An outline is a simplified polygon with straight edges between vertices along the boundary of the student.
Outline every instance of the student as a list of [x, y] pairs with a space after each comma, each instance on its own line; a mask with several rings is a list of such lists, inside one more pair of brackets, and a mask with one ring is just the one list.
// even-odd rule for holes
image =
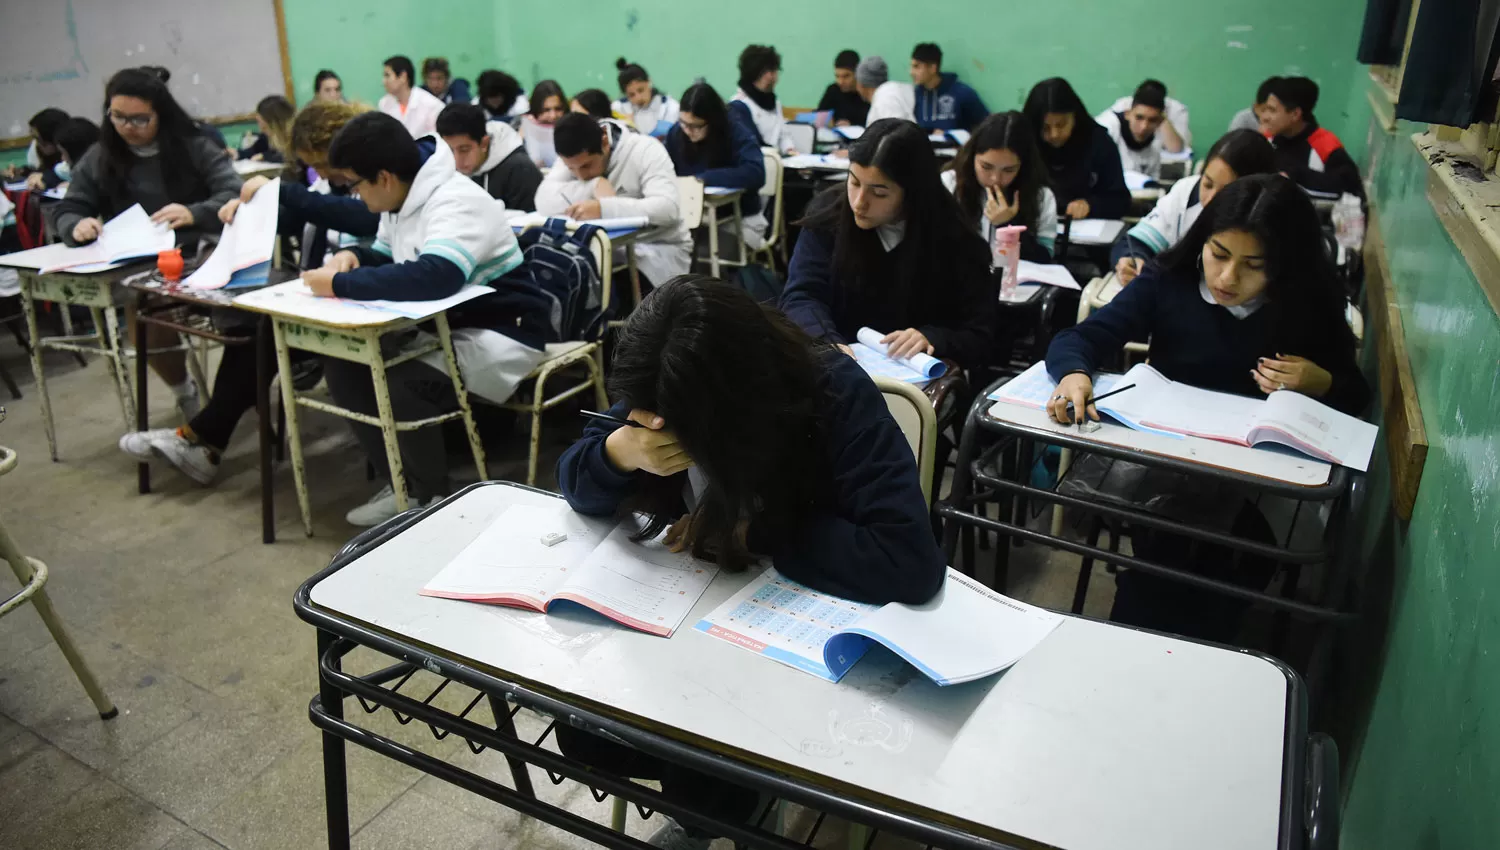
[[970, 132], [990, 113], [976, 92], [969, 86], [959, 81], [955, 72], [942, 72], [942, 52], [938, 45], [931, 43], [919, 43], [913, 50], [910, 62], [910, 75], [914, 85], [915, 103], [915, 120], [923, 129], [936, 130], [962, 129]]
[[707, 186], [743, 189], [740, 203], [742, 231], [738, 236], [752, 249], [763, 248], [769, 223], [762, 211], [762, 202], [759, 192], [765, 183], [766, 175], [758, 136], [747, 107], [741, 102], [732, 102], [727, 106], [713, 87], [704, 81], [689, 87], [682, 98], [680, 119], [668, 134], [665, 143], [678, 176], [695, 176]]
[[[1192, 137], [1189, 126], [1189, 110], [1183, 103], [1167, 95], [1167, 88], [1164, 83], [1154, 79], [1147, 79], [1138, 86], [1137, 93], [1143, 88], [1150, 88], [1161, 92], [1164, 103], [1164, 118], [1157, 137], [1157, 145], [1160, 149], [1174, 153], [1179, 153], [1190, 148]], [[1134, 95], [1118, 98], [1107, 112], [1112, 113], [1125, 112], [1130, 109], [1135, 99]]]
[[343, 102], [341, 78], [333, 71], [325, 69], [319, 71], [315, 78], [314, 93], [316, 99], [334, 102]]
[[1147, 261], [1177, 244], [1215, 195], [1227, 185], [1242, 177], [1276, 172], [1274, 151], [1264, 137], [1254, 130], [1238, 130], [1221, 137], [1208, 152], [1201, 175], [1196, 179], [1179, 180], [1140, 222], [1121, 235], [1112, 250], [1112, 258], [1119, 283], [1126, 286], [1139, 274]]
[[1255, 100], [1252, 106], [1241, 110], [1234, 115], [1229, 125], [1229, 131], [1245, 129], [1259, 132], [1261, 128], [1259, 113], [1269, 97], [1272, 89], [1280, 78], [1276, 77], [1271, 77], [1261, 83], [1257, 90]]
[[1165, 89], [1151, 81], [1146, 81], [1136, 91], [1127, 110], [1103, 112], [1094, 118], [1108, 133], [1117, 148], [1122, 167], [1126, 171], [1132, 171], [1155, 179], [1161, 177], [1161, 152], [1163, 147], [1179, 152], [1182, 147], [1180, 138], [1175, 140], [1175, 149], [1160, 139], [1166, 132], [1165, 103]]
[[849, 149], [850, 169], [846, 185], [818, 196], [810, 207], [790, 263], [787, 284], [780, 302], [788, 317], [813, 337], [846, 347], [864, 325], [882, 333], [894, 356], [920, 353], [954, 360], [965, 370], [982, 367], [989, 345], [998, 295], [990, 275], [990, 253], [938, 176], [936, 161], [925, 132], [909, 121], [886, 119], [871, 124]]
[[283, 162], [289, 143], [290, 127], [295, 115], [295, 108], [286, 98], [279, 95], [271, 95], [262, 99], [256, 106], [256, 119], [258, 132], [250, 147], [242, 147], [238, 153], [238, 159], [273, 162]]
[[1313, 113], [1319, 96], [1318, 84], [1305, 77], [1279, 77], [1271, 81], [1266, 102], [1259, 112], [1262, 132], [1267, 135], [1275, 149], [1278, 169], [1305, 189], [1334, 194], [1348, 193], [1364, 198], [1364, 189], [1357, 166], [1335, 134], [1318, 125]]
[[488, 120], [500, 120], [509, 122], [514, 127], [518, 127], [521, 117], [529, 111], [530, 105], [519, 82], [512, 76], [504, 72], [493, 69], [482, 71], [477, 78], [478, 93], [473, 102], [486, 110]]
[[69, 118], [55, 133], [54, 139], [62, 159], [53, 169], [65, 185], [71, 178], [71, 170], [98, 140], [100, 131], [98, 125], [84, 118]]
[[381, 97], [377, 105], [380, 112], [396, 118], [406, 127], [414, 139], [434, 134], [436, 118], [444, 106], [443, 102], [422, 88], [414, 87], [415, 69], [410, 59], [400, 54], [387, 59], [383, 67], [383, 84], [386, 94]]
[[521, 133], [529, 155], [538, 166], [549, 168], [555, 164], [557, 157], [553, 139], [554, 125], [568, 112], [567, 99], [559, 83], [551, 79], [538, 82], [530, 96], [530, 113], [523, 119]]
[[1075, 219], [1088, 218], [1119, 219], [1128, 212], [1132, 197], [1125, 184], [1119, 154], [1107, 131], [1093, 120], [1072, 87], [1063, 78], [1050, 78], [1037, 84], [1028, 95], [1023, 111], [1038, 135], [1041, 155], [1049, 170], [1050, 183], [1065, 214]]
[[689, 271], [693, 241], [682, 216], [675, 167], [664, 145], [609, 120], [601, 121], [580, 113], [570, 113], [557, 120], [555, 138], [559, 166], [550, 171], [536, 192], [536, 211], [548, 216], [564, 215], [575, 220], [645, 216], [653, 227], [660, 229], [658, 235], [634, 246], [639, 274], [655, 285]]
[[779, 79], [781, 57], [774, 47], [751, 44], [743, 50], [738, 60], [739, 74], [738, 88], [731, 100], [746, 103], [763, 145], [775, 148], [785, 156], [797, 155], [797, 151], [786, 129], [781, 104], [773, 90]]
[[[505, 403], [523, 378], [542, 360], [545, 343], [554, 340], [549, 299], [524, 271], [512, 275], [522, 264], [521, 252], [500, 204], [456, 169], [449, 148], [432, 138], [411, 139], [397, 119], [371, 112], [351, 120], [334, 139], [328, 153], [331, 180], [357, 186], [360, 200], [382, 219], [374, 246], [338, 252], [323, 268], [302, 275], [315, 295], [356, 300], [429, 300], [447, 297], [467, 285], [486, 284], [496, 291], [447, 312], [455, 331], [454, 348], [468, 391], [495, 404]], [[455, 409], [457, 401], [440, 352], [388, 368], [391, 409], [398, 420], [427, 419]], [[417, 505], [426, 504], [452, 492], [441, 428], [402, 431], [398, 437], [405, 472]], [[376, 394], [367, 366], [325, 357], [326, 380], [337, 404], [371, 416], [377, 415]], [[393, 488], [388, 486], [346, 516], [351, 524], [368, 528], [397, 513]], [[391, 473], [379, 427], [350, 423], [371, 462], [388, 481]]]
[[422, 71], [424, 81], [423, 88], [446, 105], [451, 104], [470, 104], [472, 99], [468, 80], [462, 78], [452, 79], [449, 63], [445, 57], [430, 57], [424, 60]]
[[[1047, 407], [1052, 418], [1065, 423], [1099, 416], [1087, 401], [1092, 391], [1091, 375], [1117, 355], [1126, 341], [1151, 338], [1151, 365], [1169, 379], [1212, 390], [1259, 398], [1282, 388], [1305, 394], [1345, 413], [1357, 415], [1369, 401], [1370, 391], [1355, 359], [1355, 340], [1344, 319], [1345, 301], [1324, 245], [1316, 213], [1306, 195], [1282, 175], [1268, 174], [1240, 178], [1218, 193], [1179, 244], [1164, 254], [1106, 306], [1053, 338], [1046, 355], [1047, 371], [1060, 384]], [[1246, 603], [1132, 570], [1120, 570], [1111, 620], [1216, 641], [1232, 640]], [[1257, 557], [1198, 551], [1173, 535], [1148, 532], [1135, 542], [1137, 557], [1184, 562], [1198, 571], [1254, 589], [1264, 589], [1277, 565]], [[1270, 526], [1251, 503], [1245, 502], [1233, 513], [1234, 534], [1270, 541]]]
[[[140, 461], [162, 459], [199, 484], [211, 485], [218, 475], [221, 458], [243, 416], [255, 407], [259, 374], [255, 345], [224, 345], [208, 403], [181, 427], [126, 433], [119, 442], [120, 450]], [[380, 220], [363, 203], [321, 177], [312, 189], [285, 178], [280, 183], [278, 232], [303, 237], [306, 223], [315, 225], [314, 238], [299, 247], [311, 259], [304, 264], [321, 263], [326, 254], [327, 229], [373, 239]], [[318, 98], [300, 110], [292, 124], [289, 145], [295, 157], [321, 174], [328, 172], [327, 151], [336, 132], [366, 108], [345, 102]], [[231, 222], [239, 206], [272, 181], [259, 175], [245, 182], [237, 197], [224, 204], [217, 213], [221, 222]], [[316, 356], [293, 350], [293, 376], [318, 362]], [[255, 332], [254, 326], [226, 329], [229, 334], [247, 336]], [[263, 379], [269, 382], [276, 372], [275, 365]]]
[[858, 53], [853, 50], [846, 49], [837, 54], [834, 65], [835, 81], [827, 87], [816, 109], [821, 112], [831, 112], [835, 126], [865, 126], [869, 105], [857, 90], [855, 73], [860, 61]]
[[437, 131], [452, 152], [456, 169], [462, 174], [469, 176], [493, 197], [503, 202], [507, 209], [530, 211], [535, 210], [535, 192], [542, 179], [542, 173], [526, 152], [520, 136], [507, 122], [496, 120], [485, 121], [484, 108], [467, 104], [453, 104], [444, 109], [437, 120]]
[[967, 221], [974, 222], [986, 245], [993, 247], [995, 230], [1001, 226], [1018, 225], [1027, 228], [1021, 235], [1021, 258], [1034, 262], [1051, 263], [1058, 229], [1057, 202], [1046, 182], [1046, 168], [1037, 149], [1034, 132], [1023, 113], [1012, 111], [991, 115], [979, 124], [950, 167], [940, 173], [943, 183], [954, 195]]
[[570, 111], [589, 115], [597, 119], [607, 119], [615, 117], [613, 106], [607, 94], [599, 89], [586, 89], [575, 94], [570, 103]]
[[[778, 571], [819, 591], [862, 602], [922, 604], [942, 587], [946, 568], [933, 537], [913, 455], [874, 384], [854, 361], [804, 335], [771, 307], [759, 305], [740, 288], [697, 275], [667, 281], [640, 304], [620, 334], [610, 374], [611, 413], [646, 425], [642, 428], [621, 428], [593, 421], [557, 463], [559, 488], [574, 510], [599, 517], [644, 512], [649, 536], [666, 531], [668, 544], [737, 571], [759, 554], [767, 556]], [[558, 744], [563, 753], [611, 773], [661, 780], [663, 793], [686, 806], [732, 823], [748, 819], [757, 805], [757, 792], [559, 724]], [[655, 847], [707, 849], [711, 837], [668, 818], [648, 841]], [[775, 426], [767, 425], [767, 411], [777, 411]]]
[[613, 103], [613, 110], [619, 117], [632, 123], [636, 130], [647, 136], [664, 137], [677, 122], [680, 109], [679, 103], [667, 95], [655, 90], [645, 69], [637, 64], [629, 63], [622, 57], [617, 59], [616, 66], [618, 70], [617, 81], [623, 96]]
[[895, 118], [910, 121], [914, 121], [915, 99], [914, 87], [909, 84], [888, 80], [888, 65], [881, 56], [870, 56], [863, 59], [856, 68], [856, 89], [862, 99], [869, 104], [866, 120], [868, 125], [884, 119]]
[[[54, 135], [70, 117], [62, 109], [46, 108], [32, 116], [28, 125], [33, 138], [26, 155], [26, 166], [34, 170], [26, 179], [27, 188], [33, 192], [52, 188], [61, 183], [63, 179], [53, 171], [62, 160]], [[15, 176], [15, 169], [11, 169], [11, 175]]]

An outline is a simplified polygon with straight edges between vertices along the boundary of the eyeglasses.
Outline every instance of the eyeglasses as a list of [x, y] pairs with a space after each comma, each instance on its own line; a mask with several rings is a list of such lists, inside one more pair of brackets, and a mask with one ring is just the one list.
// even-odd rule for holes
[[112, 123], [118, 127], [128, 126], [137, 129], [146, 129], [155, 117], [154, 113], [127, 115], [110, 110], [106, 110], [105, 115]]
[[704, 132], [709, 128], [709, 124], [706, 122], [690, 123], [686, 121], [679, 120], [679, 124], [684, 131], [695, 133]]

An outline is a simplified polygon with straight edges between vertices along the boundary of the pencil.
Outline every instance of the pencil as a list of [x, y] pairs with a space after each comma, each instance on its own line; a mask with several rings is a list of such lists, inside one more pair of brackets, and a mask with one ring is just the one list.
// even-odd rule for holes
[[646, 426], [632, 420], [626, 419], [603, 413], [585, 410], [579, 410], [580, 415], [584, 417], [628, 427], [642, 428]]
[[[1135, 387], [1135, 383], [1121, 387], [1119, 387], [1101, 395], [1093, 397], [1087, 400], [1087, 404], [1094, 404], [1105, 399], [1112, 397]], [[1070, 408], [1074, 407], [1073, 403], [1069, 401], [1067, 407]]]

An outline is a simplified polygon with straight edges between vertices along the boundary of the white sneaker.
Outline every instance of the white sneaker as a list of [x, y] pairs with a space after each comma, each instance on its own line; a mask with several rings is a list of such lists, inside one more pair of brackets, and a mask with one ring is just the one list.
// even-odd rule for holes
[[148, 431], [127, 433], [119, 440], [119, 447], [126, 453], [141, 460], [150, 460], [157, 457], [164, 458], [180, 471], [201, 485], [210, 485], [217, 476], [219, 465], [213, 461], [213, 453], [208, 447], [194, 444], [179, 435], [175, 429], [156, 429]]
[[373, 527], [397, 515], [396, 497], [392, 485], [387, 484], [366, 503], [349, 511], [346, 515], [346, 522], [357, 527]]
[[671, 818], [663, 815], [665, 822], [649, 837], [648, 842], [651, 846], [668, 850], [708, 850], [711, 844], [711, 839], [691, 837], [678, 822]]

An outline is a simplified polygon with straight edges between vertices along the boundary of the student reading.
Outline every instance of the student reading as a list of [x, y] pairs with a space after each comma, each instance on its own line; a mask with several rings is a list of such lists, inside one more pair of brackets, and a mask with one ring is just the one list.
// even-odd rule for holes
[[314, 94], [316, 99], [334, 102], [343, 102], [342, 81], [338, 74], [331, 70], [325, 69], [319, 71], [315, 77]]
[[953, 162], [941, 175], [943, 183], [954, 195], [967, 219], [974, 222], [986, 245], [993, 245], [995, 230], [1001, 226], [1016, 225], [1027, 228], [1021, 235], [1021, 257], [1032, 262], [1051, 263], [1058, 227], [1056, 198], [1046, 184], [1046, 168], [1037, 149], [1034, 132], [1024, 114], [1013, 111], [991, 115], [981, 122]]
[[[62, 159], [55, 138], [56, 133], [70, 117], [64, 110], [49, 107], [41, 110], [31, 117], [28, 125], [33, 137], [26, 154], [26, 167], [34, 170], [27, 178], [27, 189], [34, 191], [53, 188], [65, 179], [54, 170]], [[19, 172], [14, 166], [7, 170], [7, 177], [14, 178]]]
[[616, 61], [618, 85], [623, 96], [613, 103], [613, 111], [632, 124], [637, 131], [649, 136], [664, 137], [677, 122], [680, 109], [678, 102], [666, 94], [655, 90], [648, 74], [642, 66], [628, 62], [622, 57]]
[[1266, 134], [1275, 149], [1278, 169], [1306, 189], [1334, 194], [1349, 193], [1364, 198], [1364, 190], [1357, 166], [1336, 135], [1319, 125], [1313, 114], [1319, 95], [1318, 85], [1306, 77], [1278, 77], [1269, 82], [1269, 95], [1259, 111], [1262, 132]]
[[259, 100], [255, 114], [258, 131], [251, 145], [241, 147], [237, 159], [273, 162], [283, 162], [289, 145], [288, 138], [291, 124], [295, 115], [295, 109], [287, 99], [279, 95], [271, 95]]
[[[144, 69], [119, 70], [106, 84], [104, 110], [106, 117], [99, 140], [73, 167], [66, 197], [50, 206], [51, 227], [69, 245], [87, 244], [97, 239], [105, 222], [137, 203], [155, 220], [178, 232], [179, 246], [195, 247], [199, 233], [220, 231], [217, 209], [237, 194], [241, 184], [225, 151], [206, 138], [176, 101], [158, 75]], [[150, 365], [171, 388], [185, 417], [190, 418], [199, 408], [198, 394], [186, 371], [186, 362], [182, 351], [151, 356]], [[147, 330], [150, 348], [166, 348], [177, 344], [177, 334], [154, 326]]]
[[529, 112], [522, 119], [520, 131], [528, 153], [539, 167], [551, 167], [556, 163], [557, 155], [553, 139], [553, 131], [558, 120], [569, 111], [568, 101], [560, 84], [553, 80], [541, 80], [534, 88], [529, 101]]
[[937, 44], [921, 43], [914, 47], [910, 62], [910, 75], [914, 85], [915, 103], [915, 120], [923, 129], [938, 130], [962, 129], [971, 132], [990, 112], [975, 91], [966, 84], [959, 81], [956, 73], [942, 71], [943, 52]]
[[790, 262], [787, 284], [779, 303], [789, 318], [814, 338], [846, 347], [863, 325], [881, 332], [893, 356], [904, 357], [918, 352], [955, 360], [963, 369], [982, 367], [990, 343], [997, 296], [990, 274], [990, 254], [968, 218], [942, 184], [927, 134], [913, 123], [895, 118], [873, 122], [849, 150], [850, 168], [846, 185], [822, 193], [810, 206]]
[[1064, 212], [1072, 218], [1096, 218], [1117, 219], [1128, 213], [1131, 196], [1125, 184], [1120, 158], [1114, 143], [1105, 129], [1094, 121], [1068, 82], [1061, 78], [1050, 78], [1037, 84], [1028, 95], [1023, 110], [1039, 137], [1041, 155], [1050, 172], [1050, 183]]
[[485, 112], [482, 107], [456, 103], [445, 108], [437, 119], [437, 132], [452, 151], [457, 170], [473, 179], [493, 197], [502, 201], [507, 209], [530, 211], [535, 210], [535, 193], [544, 176], [526, 152], [520, 134], [503, 120], [485, 120]]
[[745, 105], [737, 101], [726, 104], [710, 84], [700, 82], [690, 86], [683, 95], [679, 120], [666, 137], [666, 147], [678, 175], [696, 177], [707, 186], [741, 189], [744, 193], [739, 203], [742, 221], [742, 232], [736, 235], [754, 250], [763, 246], [769, 223], [762, 211], [762, 200], [759, 192], [766, 180], [764, 160], [755, 128]]
[[[1130, 340], [1151, 339], [1151, 366], [1172, 380], [1211, 390], [1260, 397], [1281, 389], [1305, 394], [1346, 413], [1358, 414], [1371, 395], [1355, 357], [1355, 340], [1344, 319], [1345, 305], [1311, 201], [1293, 182], [1275, 173], [1240, 178], [1220, 191], [1177, 245], [1165, 253], [1105, 307], [1054, 338], [1046, 354], [1046, 369], [1059, 384], [1047, 410], [1059, 423], [1099, 417], [1091, 403], [1092, 375]], [[1246, 603], [1136, 571], [1120, 571], [1112, 620], [1220, 641], [1232, 638]], [[1190, 562], [1179, 538], [1163, 534], [1144, 537], [1135, 550], [1192, 563], [1216, 565], [1200, 569], [1247, 587], [1264, 588], [1277, 565], [1254, 556], [1239, 561], [1202, 554]], [[1270, 528], [1248, 501], [1232, 513], [1237, 535], [1267, 539]]]
[[386, 94], [381, 97], [377, 105], [379, 111], [398, 119], [415, 139], [435, 133], [436, 118], [444, 106], [443, 102], [424, 89], [414, 86], [415, 69], [409, 57], [398, 55], [385, 60], [382, 81]]
[[855, 73], [860, 61], [859, 53], [846, 49], [837, 54], [834, 64], [835, 81], [826, 89], [816, 108], [821, 112], [831, 112], [833, 123], [837, 126], [865, 126], [869, 105], [861, 96], [856, 85]]
[[429, 57], [423, 61], [422, 72], [424, 89], [446, 105], [471, 103], [470, 85], [467, 79], [462, 78], [452, 79], [449, 63], [445, 57]]
[[774, 91], [781, 69], [781, 57], [774, 47], [751, 44], [744, 49], [739, 58], [739, 84], [731, 100], [746, 103], [763, 145], [775, 148], [784, 155], [793, 155], [797, 152], [786, 129], [782, 106]]
[[1255, 131], [1241, 130], [1231, 132], [1220, 138], [1209, 150], [1200, 176], [1196, 179], [1180, 179], [1142, 220], [1121, 235], [1111, 251], [1116, 274], [1121, 285], [1128, 285], [1151, 258], [1177, 244], [1218, 191], [1241, 177], [1276, 172], [1274, 152], [1265, 138]]

